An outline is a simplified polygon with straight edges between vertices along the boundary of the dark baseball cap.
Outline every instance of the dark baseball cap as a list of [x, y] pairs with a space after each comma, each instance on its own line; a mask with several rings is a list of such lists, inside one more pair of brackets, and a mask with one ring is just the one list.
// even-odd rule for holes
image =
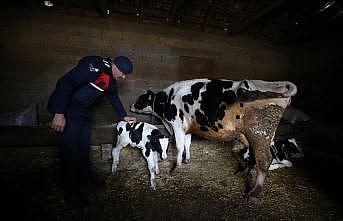
[[133, 71], [133, 66], [132, 62], [128, 57], [124, 56], [118, 56], [114, 58], [113, 61], [117, 68], [126, 75], [131, 74]]

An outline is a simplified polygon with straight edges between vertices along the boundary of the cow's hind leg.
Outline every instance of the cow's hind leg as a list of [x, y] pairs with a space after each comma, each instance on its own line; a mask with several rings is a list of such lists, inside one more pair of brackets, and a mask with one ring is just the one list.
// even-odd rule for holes
[[142, 153], [144, 157], [147, 161], [149, 173], [150, 180], [150, 184], [151, 188], [155, 190], [156, 189], [155, 176], [156, 169], [155, 160], [155, 154], [156, 153], [152, 152], [147, 156], [145, 153], [145, 149], [142, 149]]
[[282, 115], [284, 109], [282, 107], [275, 105], [270, 105], [261, 109], [256, 108], [251, 112], [247, 114], [245, 120], [247, 129], [245, 133], [251, 147], [251, 149], [255, 157], [257, 173], [255, 185], [252, 189], [248, 194], [250, 200], [256, 200], [260, 196], [265, 178], [268, 172], [269, 167], [272, 161], [272, 156], [269, 147], [270, 143], [274, 136], [277, 127]]
[[251, 153], [247, 161], [246, 166], [244, 169], [240, 170], [238, 170], [235, 174], [239, 176], [245, 177], [248, 176], [253, 167], [256, 165], [255, 157], [254, 156], [251, 152], [251, 151], [249, 152]]
[[263, 137], [255, 137], [254, 141], [252, 143], [251, 141], [252, 148], [251, 148], [253, 151], [256, 164], [257, 175], [256, 178], [255, 185], [250, 191], [248, 194], [249, 198], [249, 200], [255, 200], [260, 196], [265, 178], [268, 172], [268, 169], [270, 165], [272, 160], [272, 156], [269, 150], [269, 144], [270, 140]]
[[182, 158], [184, 149], [185, 139], [185, 134], [183, 130], [179, 128], [175, 129], [174, 130], [175, 138], [176, 142], [177, 152], [177, 159], [175, 168], [171, 171], [171, 175], [175, 175], [180, 171], [182, 162]]
[[244, 147], [244, 149], [240, 149], [240, 150], [236, 147], [235, 146], [233, 150], [237, 151], [238, 149], [241, 153], [242, 151], [244, 154], [242, 157], [245, 159], [243, 160], [247, 160], [246, 166], [243, 170], [239, 170], [235, 173], [236, 175], [244, 177], [248, 175], [253, 167], [254, 167], [256, 163], [255, 160], [253, 151], [251, 151], [250, 145], [248, 140], [244, 134], [240, 133], [238, 139], [237, 137], [237, 141], [241, 143]]

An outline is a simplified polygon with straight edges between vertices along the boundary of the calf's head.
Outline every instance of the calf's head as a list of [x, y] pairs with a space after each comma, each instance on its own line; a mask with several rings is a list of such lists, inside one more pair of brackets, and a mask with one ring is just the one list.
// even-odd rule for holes
[[150, 90], [139, 96], [135, 103], [132, 105], [131, 105], [130, 109], [132, 112], [141, 113], [146, 113], [148, 114], [153, 112], [153, 103], [155, 96], [155, 94]]
[[168, 138], [161, 134], [159, 130], [157, 129], [156, 129], [151, 132], [151, 135], [148, 135], [149, 143], [147, 143], [147, 147], [152, 149], [152, 151], [156, 151], [159, 153], [160, 153], [162, 160], [166, 160], [167, 158], [167, 153], [169, 141], [169, 138]]

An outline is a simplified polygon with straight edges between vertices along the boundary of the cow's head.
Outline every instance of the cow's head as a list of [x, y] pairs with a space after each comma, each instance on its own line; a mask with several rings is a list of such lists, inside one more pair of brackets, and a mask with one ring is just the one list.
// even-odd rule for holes
[[132, 106], [131, 104], [130, 110], [133, 112], [140, 113], [144, 113], [149, 114], [153, 112], [153, 103], [155, 96], [155, 94], [150, 90], [139, 96], [135, 103]]

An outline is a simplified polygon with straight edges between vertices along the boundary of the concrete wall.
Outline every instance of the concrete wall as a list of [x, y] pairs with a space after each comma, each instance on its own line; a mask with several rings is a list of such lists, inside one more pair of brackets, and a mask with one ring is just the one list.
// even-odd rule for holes
[[[233, 38], [154, 25], [131, 23], [117, 21], [114, 16], [107, 19], [96, 17], [82, 17], [53, 12], [24, 9], [2, 8], [0, 12], [1, 51], [0, 58], [1, 69], [0, 94], [1, 103], [0, 108], [2, 114], [17, 110], [33, 103], [40, 103], [40, 122], [46, 122], [48, 117], [44, 107], [50, 94], [54, 88], [57, 79], [74, 66], [82, 56], [91, 55], [111, 56], [122, 55], [129, 56], [134, 62], [134, 74], [124, 81], [118, 82], [120, 95], [126, 108], [146, 89], [159, 90], [178, 80], [204, 77], [236, 79], [246, 78], [250, 79], [283, 80], [287, 79], [288, 63], [288, 54], [284, 49], [263, 43], [241, 38]], [[98, 125], [107, 124], [117, 119], [117, 115], [107, 101], [103, 100], [100, 107], [95, 110], [95, 120]], [[139, 119], [150, 121], [150, 118], [139, 115]]]

